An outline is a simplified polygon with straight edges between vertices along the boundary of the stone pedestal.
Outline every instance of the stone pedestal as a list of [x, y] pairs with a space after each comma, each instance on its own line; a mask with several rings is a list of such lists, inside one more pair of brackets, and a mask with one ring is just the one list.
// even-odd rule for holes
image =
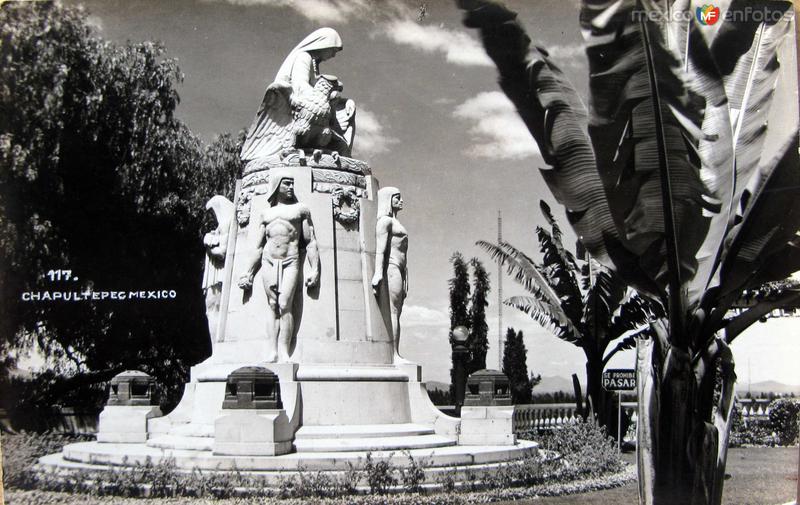
[[464, 401], [464, 406], [508, 406], [512, 404], [511, 399], [509, 378], [499, 371], [488, 369], [483, 369], [472, 374], [468, 377], [466, 388], [467, 389]]
[[115, 406], [111, 405], [105, 407], [99, 416], [97, 441], [103, 443], [145, 443], [148, 438], [148, 420], [162, 416], [159, 406]]
[[275, 456], [291, 452], [293, 433], [287, 416], [283, 409], [253, 409], [251, 410], [229, 410], [215, 421], [213, 454], [218, 455], [245, 456]]
[[513, 445], [517, 442], [513, 430], [513, 419], [515, 406], [463, 406], [461, 412], [461, 426], [458, 441], [459, 445]]

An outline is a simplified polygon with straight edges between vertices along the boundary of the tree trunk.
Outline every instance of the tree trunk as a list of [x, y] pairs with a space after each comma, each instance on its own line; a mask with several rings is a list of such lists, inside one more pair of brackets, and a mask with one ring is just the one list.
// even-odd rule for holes
[[[639, 363], [640, 373], [640, 413], [639, 417], [640, 463], [640, 502], [649, 505], [688, 505], [692, 503], [691, 497], [693, 485], [692, 467], [687, 450], [693, 425], [692, 417], [696, 386], [688, 353], [674, 347], [666, 349], [655, 343], [642, 345]], [[654, 324], [654, 330], [663, 332], [666, 328], [664, 324]], [[656, 338], [661, 343], [667, 338]]]
[[591, 399], [591, 403], [593, 407], [595, 418], [599, 425], [606, 427], [609, 435], [616, 439], [618, 434], [617, 425], [617, 416], [614, 408], [613, 394], [602, 388], [603, 363], [602, 356], [592, 356], [587, 354], [586, 368], [587, 386], [587, 397]]
[[[639, 442], [638, 463], [640, 504], [649, 505], [717, 505], [721, 503], [735, 377], [730, 351], [721, 339], [717, 339], [719, 347], [713, 346], [714, 352], [694, 361], [688, 353], [668, 344], [665, 324], [659, 321], [652, 326], [660, 335], [656, 338], [639, 343], [637, 355], [639, 418], [638, 432]], [[717, 359], [721, 362], [721, 390], [717, 388]], [[715, 396], [719, 397], [713, 408]]]

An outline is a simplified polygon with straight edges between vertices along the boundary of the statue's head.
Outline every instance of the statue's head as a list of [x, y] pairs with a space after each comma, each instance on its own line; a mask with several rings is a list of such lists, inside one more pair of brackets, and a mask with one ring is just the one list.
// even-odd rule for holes
[[295, 51], [303, 51], [311, 53], [318, 59], [323, 60], [329, 59], [343, 48], [342, 40], [337, 31], [332, 28], [324, 27], [314, 31], [305, 38], [296, 46]]
[[394, 187], [383, 187], [378, 192], [378, 217], [383, 216], [393, 216], [400, 210], [403, 208], [403, 202], [401, 194], [398, 188]]
[[294, 188], [294, 174], [286, 168], [282, 167], [270, 170], [268, 188], [267, 194], [269, 203], [274, 206], [279, 197], [282, 201], [289, 202], [297, 201]]

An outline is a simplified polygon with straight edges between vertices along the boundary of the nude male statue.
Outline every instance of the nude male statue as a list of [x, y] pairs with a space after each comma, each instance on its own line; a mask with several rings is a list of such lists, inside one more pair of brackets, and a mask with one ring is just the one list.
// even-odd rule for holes
[[386, 187], [379, 190], [378, 195], [378, 216], [376, 226], [376, 252], [375, 271], [372, 281], [373, 291], [379, 296], [384, 281], [388, 293], [391, 316], [394, 350], [394, 363], [401, 363], [408, 362], [399, 356], [400, 326], [400, 317], [405, 299], [408, 291], [408, 279], [406, 258], [408, 247], [408, 235], [406, 230], [396, 217], [398, 213], [403, 207], [403, 201], [399, 189], [392, 187]]
[[300, 269], [300, 248], [305, 247], [310, 270], [306, 275], [305, 286], [312, 287], [319, 285], [319, 256], [310, 211], [305, 205], [297, 201], [294, 191], [294, 179], [288, 170], [278, 168], [271, 171], [269, 180], [268, 199], [271, 205], [263, 211], [259, 219], [259, 230], [256, 236], [256, 244], [245, 273], [239, 278], [239, 286], [245, 290], [251, 290], [255, 274], [260, 268], [270, 310], [267, 311], [267, 334], [272, 354], [266, 361], [275, 362], [275, 350], [278, 362], [289, 362], [289, 346], [293, 335], [295, 314], [291, 311]]

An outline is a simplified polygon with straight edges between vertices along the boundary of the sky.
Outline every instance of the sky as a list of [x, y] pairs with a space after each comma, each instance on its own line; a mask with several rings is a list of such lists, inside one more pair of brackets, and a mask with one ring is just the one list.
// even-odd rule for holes
[[[159, 40], [166, 46], [166, 56], [177, 59], [184, 76], [177, 115], [207, 142], [226, 131], [235, 133], [250, 124], [265, 90], [286, 55], [305, 35], [322, 26], [331, 26], [341, 33], [345, 49], [321, 66], [322, 72], [336, 75], [344, 83], [344, 95], [357, 101], [357, 127], [353, 156], [368, 162], [380, 184], [400, 187], [406, 206], [399, 218], [409, 232], [410, 291], [403, 310], [401, 354], [423, 365], [424, 379], [449, 382], [448, 301], [449, 258], [454, 251], [483, 260], [491, 274], [492, 292], [487, 310], [490, 333], [489, 367], [498, 367], [497, 269], [487, 254], [474, 245], [477, 240], [496, 241], [498, 211], [503, 217], [503, 238], [532, 255], [538, 254], [534, 227], [542, 222], [538, 201], [546, 199], [566, 231], [565, 244], [573, 244], [575, 239], [537, 170], [544, 165], [535, 143], [496, 84], [496, 72], [473, 32], [463, 28], [454, 1], [352, 0], [96, 0], [76, 2], [70, 0], [63, 3], [84, 5], [90, 22], [103, 37], [117, 42]], [[545, 46], [580, 93], [585, 95], [588, 77], [575, 0], [506, 1], [519, 14], [535, 44]], [[800, 353], [797, 335], [800, 319], [783, 319], [753, 326], [734, 346], [740, 381], [774, 380], [800, 385], [800, 376], [793, 362]], [[583, 375], [584, 362], [581, 350], [552, 336], [527, 316], [504, 306], [502, 324], [524, 331], [529, 370], [544, 376]], [[615, 367], [633, 367], [633, 354], [625, 353], [610, 363]], [[504, 296], [523, 293], [509, 278], [504, 278]]]

